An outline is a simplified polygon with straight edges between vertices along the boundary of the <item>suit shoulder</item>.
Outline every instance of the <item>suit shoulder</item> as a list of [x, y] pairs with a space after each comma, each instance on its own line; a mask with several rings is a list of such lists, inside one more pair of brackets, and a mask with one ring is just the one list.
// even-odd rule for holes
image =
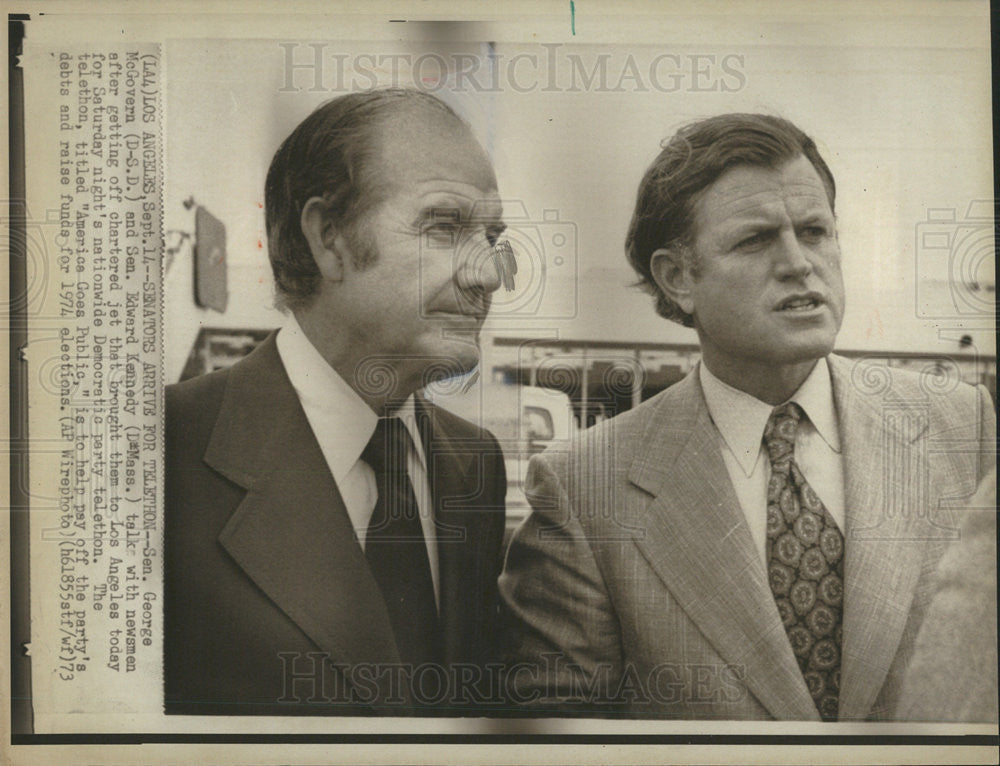
[[226, 389], [229, 373], [228, 369], [207, 374], [166, 386], [165, 391], [165, 437], [168, 461], [172, 461], [178, 451], [200, 450], [210, 438]]
[[188, 415], [198, 415], [217, 410], [225, 391], [230, 369], [224, 369], [165, 386], [165, 400], [168, 423]]
[[690, 406], [683, 401], [684, 392], [677, 387], [683, 384], [678, 383], [646, 400], [635, 407], [574, 434], [567, 443], [554, 445], [532, 460], [540, 460], [558, 470], [568, 462], [575, 462], [583, 465], [600, 464], [613, 450], [619, 463], [623, 460], [629, 461], [641, 449], [644, 442], [643, 436], [652, 425], [663, 421], [660, 416], [664, 409], [674, 406]]
[[835, 365], [843, 377], [860, 393], [880, 397], [885, 401], [925, 403], [933, 409], [941, 410], [945, 415], [952, 413], [967, 413], [978, 409], [981, 396], [976, 386], [961, 381], [958, 369], [937, 365], [931, 361], [923, 370], [911, 370], [863, 360], [852, 360], [841, 357], [831, 357], [831, 363]]
[[981, 440], [985, 444], [994, 442], [996, 423], [995, 404], [984, 386], [976, 386], [960, 381], [958, 369], [953, 365], [936, 366], [931, 360], [924, 369], [915, 371], [875, 363], [834, 358], [833, 365], [835, 387], [843, 389], [841, 396], [848, 395], [852, 401], [861, 402], [875, 418], [890, 413], [907, 413], [925, 424], [925, 432], [929, 437], [964, 440]]
[[434, 418], [443, 432], [453, 437], [465, 440], [472, 440], [488, 442], [492, 444], [498, 443], [495, 437], [489, 430], [478, 425], [443, 408], [428, 402], [424, 405], [429, 407]]
[[587, 446], [622, 441], [633, 444], [639, 441], [637, 437], [646, 432], [653, 424], [660, 422], [662, 413], [672, 407], [688, 407], [692, 406], [688, 398], [692, 381], [688, 378], [658, 393], [634, 407], [579, 433], [581, 445]]

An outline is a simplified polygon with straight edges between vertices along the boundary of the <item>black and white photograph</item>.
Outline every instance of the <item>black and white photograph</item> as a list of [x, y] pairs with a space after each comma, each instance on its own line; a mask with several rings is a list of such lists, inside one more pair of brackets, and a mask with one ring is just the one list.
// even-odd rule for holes
[[130, 5], [30, 4], [10, 9], [9, 337], [11, 376], [9, 559], [11, 762], [411, 763], [686, 762], [992, 762], [997, 744], [996, 309], [990, 6], [984, 2], [605, 3], [585, 0], [495, 7], [469, 3]]

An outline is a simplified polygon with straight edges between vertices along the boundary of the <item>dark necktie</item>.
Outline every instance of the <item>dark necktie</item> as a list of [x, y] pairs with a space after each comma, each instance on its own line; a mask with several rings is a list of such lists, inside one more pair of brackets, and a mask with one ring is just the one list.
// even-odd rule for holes
[[422, 530], [417, 502], [407, 471], [407, 449], [411, 437], [399, 417], [379, 418], [376, 429], [361, 457], [375, 472], [378, 496], [367, 531], [364, 553], [385, 601], [402, 663], [415, 665], [438, 660], [441, 652], [441, 640], [427, 548]]
[[794, 445], [797, 428], [804, 413], [796, 403], [788, 403], [773, 410], [764, 432], [764, 441], [772, 468], [767, 494], [767, 557], [769, 582], [794, 653], [819, 713], [824, 721], [837, 721], [840, 685], [844, 559], [844, 539], [832, 516], [806, 481], [794, 459]]

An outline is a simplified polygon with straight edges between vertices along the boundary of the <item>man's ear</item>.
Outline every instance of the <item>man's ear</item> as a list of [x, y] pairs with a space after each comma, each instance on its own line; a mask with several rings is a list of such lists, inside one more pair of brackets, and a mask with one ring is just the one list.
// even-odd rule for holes
[[322, 276], [325, 280], [339, 282], [343, 280], [343, 255], [341, 246], [342, 242], [335, 227], [330, 221], [327, 214], [327, 203], [320, 197], [316, 196], [309, 199], [304, 206], [300, 219], [301, 230]]
[[656, 284], [665, 296], [681, 307], [687, 314], [694, 314], [694, 303], [691, 293], [691, 285], [693, 281], [693, 277], [685, 255], [679, 248], [660, 248], [653, 252], [650, 259], [650, 268], [652, 276]]

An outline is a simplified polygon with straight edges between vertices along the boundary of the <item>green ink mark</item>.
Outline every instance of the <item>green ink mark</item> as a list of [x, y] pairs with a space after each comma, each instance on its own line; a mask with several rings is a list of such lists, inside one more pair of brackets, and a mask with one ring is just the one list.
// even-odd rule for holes
[[575, 37], [575, 5], [574, 0], [570, 0], [571, 18], [571, 32]]

